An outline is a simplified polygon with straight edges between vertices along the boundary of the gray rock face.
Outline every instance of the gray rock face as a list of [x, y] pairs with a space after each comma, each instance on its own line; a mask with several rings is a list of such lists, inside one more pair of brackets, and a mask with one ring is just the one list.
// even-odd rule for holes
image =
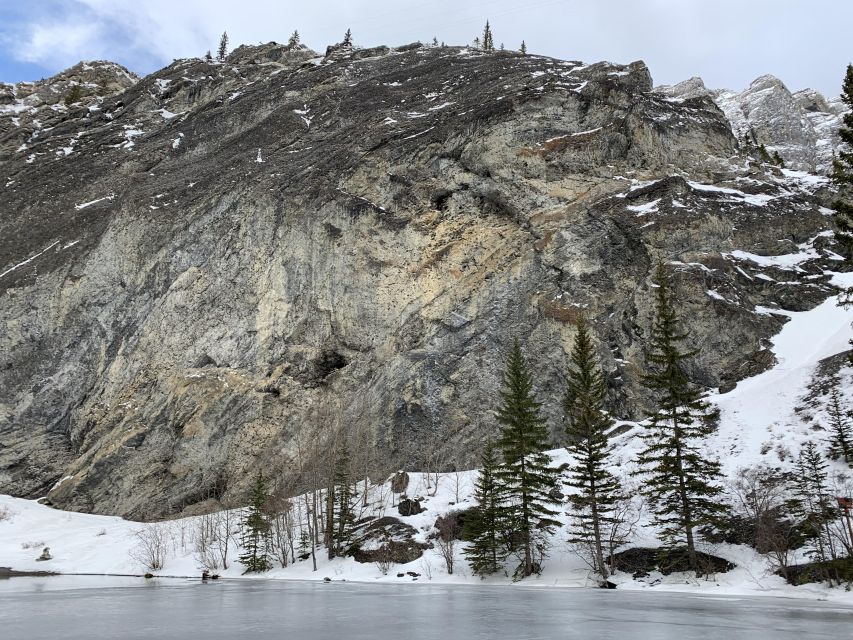
[[752, 82], [749, 88], [741, 92], [707, 89], [701, 78], [695, 77], [675, 85], [658, 87], [656, 91], [674, 99], [687, 99], [707, 96], [712, 98], [725, 114], [737, 139], [741, 141], [747, 133], [759, 144], [764, 144], [770, 152], [778, 152], [790, 168], [827, 175], [831, 169], [833, 153], [840, 143], [838, 133], [845, 108], [839, 97], [829, 101], [817, 91], [809, 89], [791, 93], [779, 79], [771, 75], [764, 75]]
[[[767, 340], [785, 319], [755, 308], [807, 309], [832, 293], [821, 268], [832, 262], [824, 180], [789, 177], [740, 156], [727, 119], [708, 95], [675, 101], [654, 91], [646, 65], [590, 64], [506, 53], [482, 54], [456, 48], [332, 49], [329, 56], [272, 45], [239, 48], [222, 64], [182, 60], [89, 107], [56, 110], [49, 128], [10, 122], [11, 113], [0, 113], [0, 231], [0, 493], [49, 497], [57, 506], [144, 518], [242, 502], [257, 465], [298, 478], [333, 432], [349, 437], [365, 466], [377, 470], [474, 464], [484, 437], [496, 430], [493, 414], [503, 361], [514, 337], [521, 336], [556, 443], [562, 442], [561, 402], [567, 355], [579, 312], [590, 317], [611, 382], [610, 407], [619, 417], [638, 418], [649, 401], [639, 382], [652, 313], [649, 274], [659, 259], [673, 264], [680, 306], [701, 352], [690, 371], [706, 387], [726, 386], [771, 364]], [[797, 254], [777, 262], [756, 255]]]

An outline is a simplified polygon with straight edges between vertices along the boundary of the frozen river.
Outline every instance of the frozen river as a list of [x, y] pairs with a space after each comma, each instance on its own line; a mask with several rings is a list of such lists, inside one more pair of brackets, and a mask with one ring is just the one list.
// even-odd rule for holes
[[458, 640], [611, 639], [627, 640], [758, 639], [788, 639], [849, 638], [853, 627], [853, 609], [829, 603], [769, 598], [723, 598], [680, 594], [513, 587], [448, 586], [423, 584], [377, 585], [346, 583], [306, 583], [275, 581], [221, 581], [208, 583], [159, 580], [55, 577], [0, 580], [0, 637], [4, 640], [81, 639], [206, 639], [274, 638], [300, 640]]

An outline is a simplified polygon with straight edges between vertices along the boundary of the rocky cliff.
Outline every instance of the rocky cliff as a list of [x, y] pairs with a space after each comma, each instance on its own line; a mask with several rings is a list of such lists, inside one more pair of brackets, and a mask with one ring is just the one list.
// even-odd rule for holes
[[675, 85], [658, 87], [658, 92], [677, 99], [692, 98], [703, 96], [711, 97], [725, 114], [739, 142], [747, 135], [751, 142], [765, 145], [770, 153], [778, 152], [789, 168], [828, 175], [832, 168], [833, 152], [840, 143], [838, 133], [846, 107], [839, 97], [827, 99], [818, 91], [807, 89], [792, 93], [781, 80], [771, 75], [757, 77], [745, 91], [708, 90], [701, 78], [695, 77]]
[[257, 464], [299, 477], [316, 445], [333, 431], [348, 436], [370, 468], [470, 465], [495, 424], [492, 414], [506, 348], [521, 336], [557, 445], [561, 442], [560, 406], [567, 354], [579, 312], [590, 316], [611, 384], [610, 407], [621, 418], [640, 418], [647, 400], [638, 380], [651, 319], [649, 274], [657, 261], [668, 262], [676, 274], [678, 299], [699, 352], [691, 372], [705, 387], [725, 387], [772, 364], [768, 340], [786, 320], [773, 309], [808, 309], [833, 292], [824, 271], [839, 264], [832, 248], [826, 179], [759, 164], [741, 154], [725, 115], [708, 95], [675, 99], [655, 91], [646, 65], [587, 64], [504, 52], [484, 54], [460, 48], [330, 49], [326, 56], [273, 44], [237, 49], [223, 64], [184, 59], [119, 91], [73, 104], [23, 102], [18, 86], [0, 109], [0, 320], [0, 493], [49, 497], [61, 507], [146, 517], [240, 502]]

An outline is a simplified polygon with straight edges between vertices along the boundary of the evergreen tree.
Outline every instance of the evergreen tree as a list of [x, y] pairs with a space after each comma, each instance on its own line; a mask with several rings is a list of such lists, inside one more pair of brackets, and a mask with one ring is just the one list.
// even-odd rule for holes
[[432, 41], [432, 46], [435, 47], [439, 47], [439, 42], [437, 38], [438, 37], [434, 37]]
[[478, 504], [464, 522], [463, 538], [470, 543], [463, 551], [467, 558], [473, 572], [482, 577], [497, 572], [505, 556], [501, 535], [503, 528], [505, 503], [503, 491], [497, 477], [498, 461], [494, 444], [489, 440], [486, 445], [481, 458], [481, 466], [474, 489], [474, 496]]
[[505, 51], [505, 48], [504, 43], [501, 43], [499, 47], [500, 52], [501, 51]]
[[333, 522], [334, 530], [331, 537], [334, 544], [334, 551], [337, 556], [346, 551], [352, 541], [354, 527], [355, 523], [354, 506], [355, 497], [353, 493], [350, 469], [351, 462], [347, 448], [343, 445], [336, 461], [334, 479], [334, 513]]
[[772, 158], [765, 146], [762, 142], [758, 147], [759, 158], [761, 162], [770, 163], [772, 162]]
[[690, 334], [679, 330], [679, 319], [673, 304], [670, 275], [661, 263], [657, 268], [655, 277], [656, 315], [651, 334], [651, 349], [647, 356], [652, 370], [644, 376], [644, 384], [658, 397], [659, 409], [649, 415], [650, 420], [643, 438], [646, 448], [638, 454], [639, 472], [646, 476], [643, 491], [655, 511], [655, 523], [661, 526], [661, 539], [671, 547], [683, 541], [686, 545], [690, 568], [700, 575], [695, 545], [695, 528], [713, 523], [725, 510], [717, 498], [722, 490], [717, 483], [720, 477], [719, 463], [706, 458], [700, 448], [701, 441], [709, 432], [708, 424], [710, 417], [708, 405], [702, 401], [699, 390], [692, 385], [684, 368], [686, 362], [695, 352], [682, 350], [680, 345]]
[[482, 47], [484, 52], [493, 52], [494, 48], [493, 37], [489, 22], [487, 19], [484, 30]]
[[273, 567], [270, 557], [270, 540], [271, 524], [265, 512], [265, 508], [268, 497], [268, 486], [262, 471], [259, 471], [252, 488], [249, 506], [245, 509], [243, 519], [241, 523], [242, 552], [238, 561], [246, 567], [246, 573], [267, 571]]
[[613, 511], [618, 501], [622, 499], [619, 481], [608, 470], [608, 441], [606, 433], [613, 422], [603, 409], [607, 386], [603, 373], [597, 363], [592, 341], [585, 319], [581, 316], [573, 345], [564, 406], [566, 417], [566, 432], [569, 442], [567, 449], [573, 456], [574, 462], [569, 469], [568, 484], [578, 491], [568, 499], [576, 511], [575, 518], [576, 524], [571, 532], [570, 542], [582, 543], [591, 547], [595, 569], [605, 580], [610, 575], [604, 559], [602, 528], [615, 522]]
[[795, 465], [792, 490], [795, 497], [794, 511], [801, 521], [801, 525], [812, 548], [810, 553], [817, 562], [824, 562], [837, 558], [829, 525], [834, 515], [827, 480], [828, 476], [826, 463], [822, 458], [814, 442], [809, 441], [803, 445]]
[[550, 467], [551, 459], [543, 450], [547, 448], [548, 434], [544, 418], [540, 414], [541, 405], [534, 397], [529, 369], [523, 357], [519, 343], [516, 338], [503, 377], [502, 403], [497, 412], [497, 419], [502, 429], [497, 444], [505, 463], [495, 474], [506, 494], [508, 520], [514, 534], [513, 550], [521, 556], [522, 562], [515, 575], [525, 577], [541, 570], [540, 561], [545, 552], [544, 534], [553, 532], [554, 527], [560, 525], [552, 517], [557, 514], [547, 506], [552, 502], [551, 495], [556, 488], [557, 472]]
[[221, 35], [218, 51], [217, 59], [221, 62], [225, 60], [228, 52], [228, 45], [229, 39], [226, 31]]
[[208, 50], [205, 55], [204, 58], [207, 63], [209, 63], [213, 62], [213, 57], [210, 50]]
[[81, 99], [83, 94], [81, 86], [78, 84], [74, 84], [65, 96], [64, 101], [65, 106], [70, 107], [72, 104], [76, 103]]
[[481, 48], [481, 44], [479, 36], [475, 38], [473, 42], [473, 48], [478, 50]]
[[525, 41], [522, 41], [521, 44], [520, 48], [520, 52], [522, 55], [526, 55], [527, 53], [527, 47]]
[[829, 453], [835, 459], [843, 458], [846, 463], [853, 465], [853, 427], [848, 416], [842, 407], [840, 394], [838, 389], [840, 383], [837, 378], [832, 380], [833, 385], [830, 394], [830, 401], [828, 409], [831, 433]]
[[301, 43], [300, 35], [298, 30], [294, 30], [288, 41], [288, 48], [293, 49], [298, 48]]
[[347, 46], [352, 46], [353, 42], [352, 41], [352, 36], [351, 29], [348, 28], [345, 34], [344, 41], [343, 39], [343, 44]]
[[[847, 66], [841, 97], [849, 109], [843, 117], [843, 123], [839, 133], [843, 145], [833, 163], [832, 179], [838, 185], [840, 193], [832, 205], [835, 212], [833, 218], [836, 228], [836, 238], [841, 246], [842, 252], [848, 263], [853, 262], [853, 64]], [[848, 290], [848, 302], [852, 296], [853, 291]]]
[[778, 152], [779, 151], [774, 151], [772, 158], [773, 163], [782, 168], [786, 167], [785, 166], [784, 160]]

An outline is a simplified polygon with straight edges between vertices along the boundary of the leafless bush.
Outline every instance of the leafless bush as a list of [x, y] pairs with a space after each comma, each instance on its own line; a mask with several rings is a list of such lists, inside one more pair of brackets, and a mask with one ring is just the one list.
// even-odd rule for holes
[[609, 514], [612, 520], [603, 526], [603, 542], [608, 554], [611, 573], [617, 569], [615, 565], [615, 555], [618, 549], [633, 540], [643, 515], [645, 504], [636, 482], [632, 482], [626, 477], [621, 477], [624, 498], [616, 503], [613, 511]]
[[379, 548], [375, 555], [375, 564], [379, 569], [383, 576], [388, 574], [391, 567], [394, 564], [393, 559], [393, 553], [390, 546], [390, 538], [387, 538]]
[[24, 550], [35, 548], [41, 548], [45, 546], [45, 543], [42, 541], [29, 541], [21, 544], [22, 549], [26, 549]]
[[436, 547], [445, 563], [446, 569], [449, 575], [453, 575], [455, 554], [458, 539], [461, 533], [459, 525], [459, 519], [452, 514], [438, 519], [436, 523], [437, 534], [434, 540]]
[[432, 564], [428, 558], [425, 555], [420, 561], [419, 565], [421, 569], [421, 573], [429, 580], [432, 580], [433, 572], [433, 568]]
[[292, 500], [274, 497], [270, 502], [271, 541], [273, 552], [283, 568], [287, 567], [289, 563], [295, 562], [295, 521]]
[[0, 522], [7, 521], [11, 521], [13, 513], [8, 507], [4, 506], [0, 506]]
[[[221, 557], [219, 548], [221, 534], [218, 520], [219, 513], [212, 513], [199, 516], [193, 520], [193, 529], [192, 536], [193, 540], [194, 556], [201, 568], [211, 570], [220, 568]], [[223, 542], [227, 545], [227, 539]]]
[[740, 470], [730, 487], [734, 514], [744, 519], [751, 534], [753, 547], [768, 558], [773, 568], [787, 578], [787, 569], [794, 560], [795, 550], [801, 543], [801, 535], [794, 523], [785, 513], [785, 505], [788, 498], [788, 486], [785, 478], [775, 470], [764, 466], [756, 466]]
[[453, 574], [456, 543], [456, 539], [451, 539], [445, 540], [440, 537], [435, 540], [436, 547], [445, 563], [446, 569], [449, 575]]
[[144, 526], [135, 533], [137, 544], [130, 552], [130, 557], [147, 569], [152, 571], [164, 569], [170, 551], [174, 546], [174, 536], [168, 523], [152, 523]]

